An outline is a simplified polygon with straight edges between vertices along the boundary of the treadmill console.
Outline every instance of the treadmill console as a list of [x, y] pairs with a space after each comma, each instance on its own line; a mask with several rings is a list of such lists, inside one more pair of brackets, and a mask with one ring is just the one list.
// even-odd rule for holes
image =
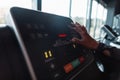
[[[77, 79], [84, 80], [95, 80], [93, 77], [97, 74], [91, 74], [87, 73], [92, 70], [90, 69], [87, 69], [89, 66], [93, 64], [94, 60], [94, 56], [93, 56], [91, 51], [87, 49], [86, 49], [80, 45], [72, 43], [71, 40], [72, 37], [77, 37], [82, 38], [72, 29], [71, 24], [72, 20], [69, 18], [65, 17], [38, 11], [37, 11], [26, 9], [16, 7], [12, 7], [10, 11], [11, 19], [12, 26], [11, 27], [15, 34], [17, 39], [23, 55], [32, 80], [79, 80]], [[84, 74], [86, 74], [86, 73], [90, 75], [87, 78], [86, 75], [82, 76]], [[99, 71], [95, 66], [94, 70], [95, 68], [99, 73]]]

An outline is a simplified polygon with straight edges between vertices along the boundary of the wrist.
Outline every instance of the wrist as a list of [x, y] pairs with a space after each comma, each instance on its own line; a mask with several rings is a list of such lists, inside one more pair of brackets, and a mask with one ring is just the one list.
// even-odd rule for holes
[[111, 48], [103, 43], [99, 43], [98, 47], [95, 49], [95, 52], [98, 53], [103, 53], [105, 55], [110, 56], [110, 50], [109, 52], [110, 49], [108, 48]]
[[92, 49], [97, 49], [99, 45], [99, 42], [95, 41], [93, 42], [92, 43]]

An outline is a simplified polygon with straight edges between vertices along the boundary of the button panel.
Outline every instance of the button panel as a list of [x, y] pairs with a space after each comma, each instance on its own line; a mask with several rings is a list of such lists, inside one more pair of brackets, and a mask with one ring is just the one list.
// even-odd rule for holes
[[72, 61], [64, 66], [64, 69], [65, 73], [69, 73], [70, 72], [82, 64], [85, 60], [86, 59], [82, 56], [80, 56], [80, 57]]

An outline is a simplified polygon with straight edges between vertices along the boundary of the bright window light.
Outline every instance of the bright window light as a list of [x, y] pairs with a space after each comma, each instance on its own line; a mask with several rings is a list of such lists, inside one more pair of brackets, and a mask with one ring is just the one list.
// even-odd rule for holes
[[6, 14], [10, 8], [14, 6], [19, 7], [27, 8], [32, 9], [32, 0], [0, 0], [0, 24], [5, 24], [5, 18]]
[[42, 0], [42, 11], [55, 14], [65, 16], [67, 16], [68, 18], [69, 14], [69, 8], [70, 0]]

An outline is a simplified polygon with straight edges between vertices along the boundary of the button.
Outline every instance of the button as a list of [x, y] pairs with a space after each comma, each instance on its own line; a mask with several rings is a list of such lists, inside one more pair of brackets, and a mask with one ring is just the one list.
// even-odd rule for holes
[[31, 24], [28, 24], [26, 25], [28, 29], [31, 29], [32, 28]]
[[48, 52], [50, 57], [52, 57], [52, 53], [50, 49]]
[[82, 63], [86, 60], [85, 59], [82, 55], [79, 59], [81, 64]]
[[37, 33], [37, 37], [39, 38], [43, 38], [43, 35], [41, 33]]
[[48, 56], [47, 52], [44, 52], [45, 57], [47, 60]]
[[65, 72], [68, 73], [72, 70], [73, 70], [73, 67], [71, 63], [67, 64], [64, 66], [64, 68]]
[[30, 38], [35, 39], [36, 38], [35, 34], [31, 33], [30, 36]]
[[39, 26], [36, 24], [34, 24], [34, 28], [37, 29], [39, 29]]
[[59, 71], [55, 71], [50, 73], [53, 79], [51, 80], [60, 80], [62, 76], [62, 75], [61, 71], [57, 70]]
[[56, 78], [60, 76], [59, 72], [58, 74], [57, 72], [55, 75], [54, 73], [54, 78]]
[[56, 71], [59, 65], [53, 60], [54, 61], [49, 62], [47, 65], [49, 69], [49, 71], [51, 71], [55, 70]]
[[39, 27], [41, 30], [45, 30], [45, 25], [41, 24], [40, 23]]
[[71, 62], [71, 63], [73, 67], [74, 68], [75, 68], [80, 65], [80, 63], [79, 59], [77, 59]]
[[46, 33], [43, 35], [46, 37], [48, 37], [48, 34]]
[[55, 69], [56, 65], [55, 67], [55, 64], [51, 63], [50, 66], [51, 69]]

